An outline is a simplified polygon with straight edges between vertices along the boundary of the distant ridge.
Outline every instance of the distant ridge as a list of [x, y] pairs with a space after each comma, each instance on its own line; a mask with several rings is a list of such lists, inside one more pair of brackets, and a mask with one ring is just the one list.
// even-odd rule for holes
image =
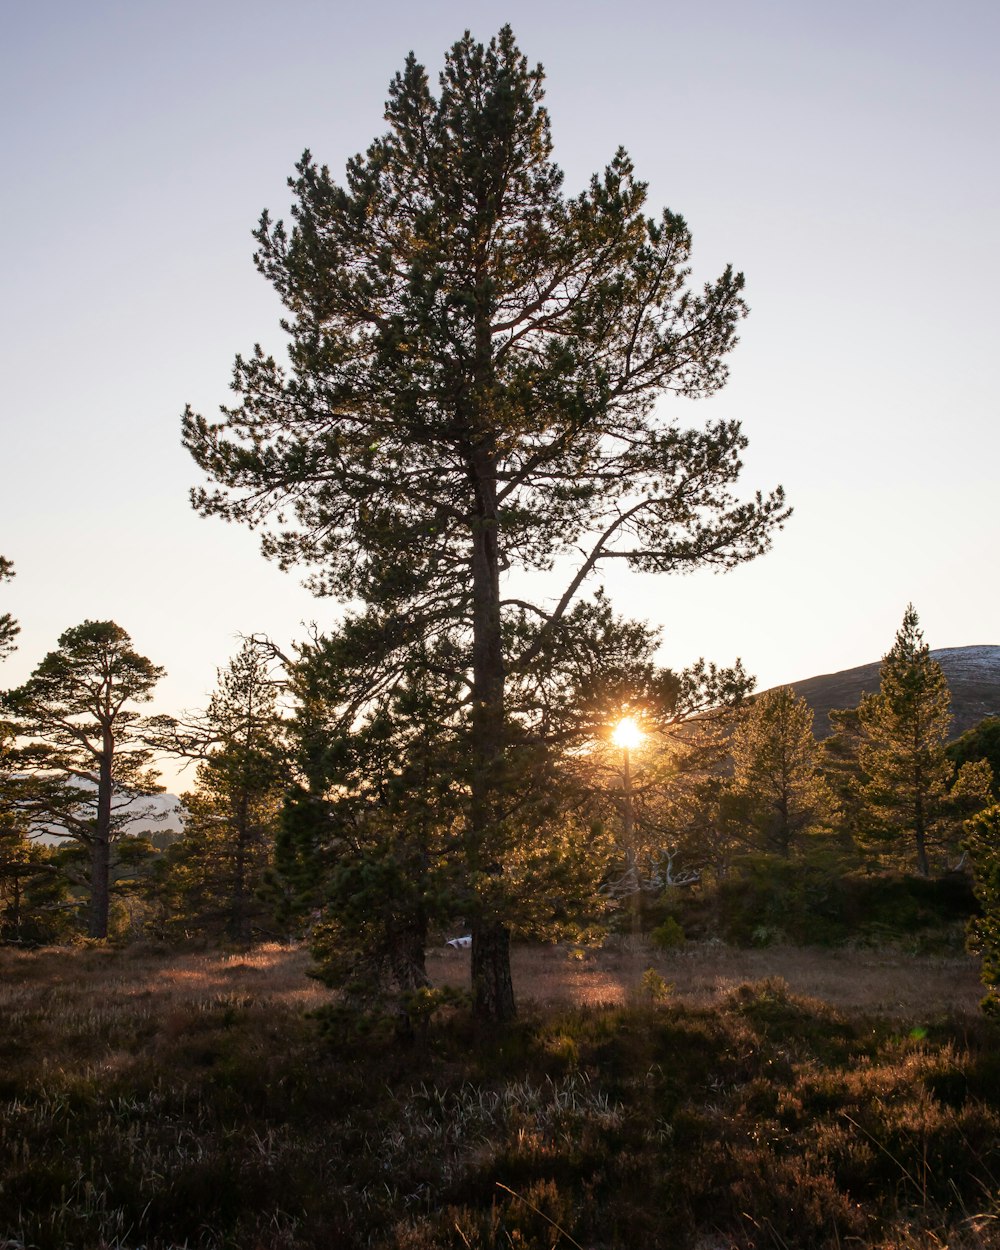
[[[159, 793], [143, 797], [136, 805], [145, 815], [138, 815], [125, 826], [124, 833], [137, 837], [142, 834], [179, 833], [183, 831], [183, 810], [179, 797], [169, 793]], [[34, 826], [32, 835], [45, 844], [57, 844], [67, 840], [63, 837], [51, 832], [52, 826], [42, 825]]]
[[[989, 715], [1000, 715], [1000, 645], [979, 645], [931, 650], [930, 654], [942, 667], [952, 693], [952, 717], [951, 736], [955, 738]], [[881, 660], [871, 663], [835, 673], [820, 675], [788, 683], [815, 711], [815, 734], [821, 739], [831, 733], [829, 710], [855, 707], [863, 694], [878, 691]]]

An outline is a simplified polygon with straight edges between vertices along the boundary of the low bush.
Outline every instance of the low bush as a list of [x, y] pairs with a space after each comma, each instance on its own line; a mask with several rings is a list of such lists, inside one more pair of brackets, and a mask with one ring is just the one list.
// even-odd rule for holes
[[970, 879], [958, 874], [932, 879], [897, 874], [873, 875], [839, 872], [821, 857], [792, 860], [769, 855], [748, 855], [737, 860], [728, 876], [715, 885], [679, 894], [671, 903], [672, 917], [687, 935], [696, 939], [717, 936], [734, 945], [748, 947], [788, 943], [829, 947], [849, 943], [875, 945], [898, 943], [916, 952], [957, 952], [963, 949], [965, 925], [977, 909]]
[[671, 950], [682, 948], [685, 944], [686, 938], [683, 928], [674, 916], [667, 916], [665, 920], [651, 931], [650, 938], [654, 945], [660, 949]]

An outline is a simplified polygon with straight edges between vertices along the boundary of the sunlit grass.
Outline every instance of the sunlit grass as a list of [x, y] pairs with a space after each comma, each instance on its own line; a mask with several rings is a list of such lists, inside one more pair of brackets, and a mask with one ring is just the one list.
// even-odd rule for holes
[[[975, 1012], [983, 993], [976, 960], [966, 956], [912, 956], [889, 952], [783, 947], [749, 950], [714, 944], [691, 944], [683, 950], [662, 952], [646, 940], [622, 939], [618, 950], [586, 950], [570, 947], [519, 947], [513, 953], [514, 983], [520, 999], [544, 1006], [623, 1005], [634, 1000], [645, 971], [652, 967], [673, 985], [675, 999], [689, 1006], [707, 1007], [717, 1003], [736, 985], [780, 972], [796, 993], [857, 1010], [904, 1014], [926, 1010]], [[461, 986], [467, 984], [469, 953], [437, 949], [428, 953], [428, 968], [433, 981]]]

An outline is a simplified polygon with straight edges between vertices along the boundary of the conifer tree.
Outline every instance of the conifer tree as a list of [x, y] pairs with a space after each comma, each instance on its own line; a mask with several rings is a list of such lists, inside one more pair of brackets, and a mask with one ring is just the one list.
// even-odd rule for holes
[[947, 749], [948, 758], [959, 768], [968, 763], [984, 761], [989, 765], [993, 776], [992, 791], [994, 799], [1000, 798], [1000, 716], [987, 716], [949, 745]]
[[806, 701], [787, 686], [770, 689], [757, 696], [745, 710], [732, 739], [735, 784], [748, 796], [751, 819], [763, 849], [787, 858], [798, 845], [805, 832], [831, 817], [834, 802], [832, 794], [817, 769], [818, 745], [813, 732], [814, 713]]
[[32, 771], [32, 786], [20, 801], [33, 826], [79, 842], [88, 851], [89, 937], [104, 938], [108, 930], [112, 847], [127, 825], [141, 816], [153, 818], [140, 800], [160, 790], [149, 767], [153, 754], [143, 743], [149, 724], [131, 705], [147, 702], [164, 671], [134, 650], [128, 633], [114, 622], [87, 621], [62, 633], [57, 648], [42, 660], [24, 685], [3, 695], [2, 705], [19, 737], [33, 740], [16, 752], [17, 768]]
[[965, 845], [971, 859], [975, 893], [982, 913], [969, 923], [969, 950], [982, 956], [981, 976], [988, 992], [982, 1004], [985, 1011], [994, 1016], [1000, 1016], [1000, 805], [994, 805], [975, 816], [968, 824]]
[[931, 848], [936, 842], [952, 767], [944, 752], [951, 720], [950, 692], [941, 666], [931, 658], [928, 644], [924, 642], [916, 610], [909, 604], [891, 650], [882, 659], [879, 693], [863, 696], [857, 710], [863, 737], [859, 751], [860, 766], [868, 778], [864, 793], [877, 822], [875, 832], [884, 845], [887, 840], [903, 842], [907, 848], [898, 858], [912, 857], [919, 875], [929, 876]]
[[859, 758], [862, 735], [857, 708], [844, 709], [830, 709], [829, 716], [832, 733], [820, 743], [819, 762], [820, 771], [833, 796], [836, 813], [835, 830], [843, 853], [852, 859], [856, 856], [859, 848], [866, 842], [869, 822], [869, 805], [865, 797], [864, 788], [868, 779], [862, 771]]
[[[5, 613], [0, 616], [0, 659], [4, 658], [14, 650], [16, 645], [14, 641], [21, 628], [9, 613]], [[0, 582], [13, 578], [14, 570], [12, 562], [0, 555]]]
[[[731, 669], [701, 660], [681, 671], [659, 667], [654, 659], [661, 633], [644, 623], [617, 618], [603, 594], [590, 603], [578, 603], [561, 638], [558, 632], [538, 678], [535, 699], [549, 710], [547, 735], [566, 752], [562, 767], [575, 773], [578, 788], [604, 826], [618, 836], [620, 866], [601, 888], [617, 898], [636, 891], [658, 893], [682, 874], [691, 882], [708, 862], [718, 863], [718, 824], [713, 782], [719, 778], [728, 755], [729, 720], [754, 685], [738, 660]], [[623, 718], [632, 719], [640, 736], [634, 747], [625, 748], [616, 729]], [[555, 690], [562, 693], [557, 716], [553, 716]]]
[[0, 724], [0, 940], [22, 941], [27, 920], [26, 893], [32, 880], [47, 873], [48, 869], [38, 848], [31, 842], [28, 809], [30, 780], [19, 774], [14, 757], [14, 735], [8, 727]]
[[[344, 186], [306, 153], [296, 168], [292, 231], [262, 215], [256, 263], [286, 304], [290, 368], [259, 350], [236, 361], [233, 384], [241, 401], [213, 424], [187, 410], [184, 443], [219, 489], [193, 493], [199, 511], [265, 527], [264, 551], [284, 566], [308, 564], [314, 590], [365, 603], [384, 647], [406, 650], [447, 633], [469, 685], [462, 706], [470, 769], [461, 856], [480, 894], [472, 917], [474, 1006], [480, 1015], [501, 1019], [514, 1015], [505, 885], [511, 852], [504, 812], [513, 724], [506, 700], [510, 679], [530, 666], [589, 578], [614, 560], [649, 573], [733, 566], [763, 553], [786, 512], [781, 491], [741, 502], [732, 494], [746, 440], [734, 421], [681, 430], [654, 403], [666, 393], [704, 397], [721, 387], [744, 306], [742, 276], [729, 269], [698, 292], [686, 286], [692, 236], [677, 213], [645, 216], [646, 189], [622, 149], [577, 197], [566, 197], [552, 147], [540, 67], [530, 69], [507, 26], [485, 47], [467, 33], [447, 54], [437, 97], [412, 54], [390, 86], [386, 133], [348, 163]], [[549, 569], [560, 556], [578, 563], [554, 601], [526, 604], [507, 585], [517, 569]], [[517, 649], [517, 618], [526, 612], [541, 624], [532, 645]]]
[[303, 646], [291, 676], [300, 711], [291, 725], [307, 786], [291, 792], [283, 817], [284, 835], [279, 847], [278, 870], [294, 880], [297, 859], [306, 863], [310, 892], [321, 923], [312, 929], [312, 943], [323, 981], [342, 990], [353, 1005], [369, 1009], [428, 985], [424, 958], [430, 920], [446, 923], [462, 911], [459, 884], [448, 870], [462, 812], [464, 772], [457, 757], [460, 687], [427, 650], [410, 656], [408, 666], [359, 712], [349, 694], [363, 650], [349, 623], [343, 630]]
[[197, 789], [181, 796], [185, 814], [183, 837], [169, 849], [170, 880], [166, 887], [179, 893], [180, 921], [190, 928], [224, 933], [232, 941], [247, 947], [264, 912], [256, 895], [273, 858], [279, 816], [285, 788], [286, 757], [283, 726], [278, 703], [278, 686], [271, 669], [271, 650], [259, 640], [247, 639], [239, 652], [218, 675], [217, 687], [204, 714], [179, 725], [174, 732], [174, 750], [200, 760], [196, 773]]
[[[288, 794], [278, 846], [276, 893], [299, 894], [299, 911], [313, 913], [312, 939], [323, 979], [343, 990], [354, 1004], [366, 1008], [427, 985], [424, 954], [430, 924], [463, 933], [480, 895], [463, 870], [460, 855], [469, 787], [463, 720], [463, 684], [446, 641], [434, 649], [414, 649], [395, 673], [383, 673], [383, 687], [372, 695], [368, 622], [354, 617], [339, 630], [305, 644], [290, 672], [298, 709], [289, 726], [296, 742], [299, 783]], [[607, 838], [589, 828], [589, 815], [580, 811], [582, 794], [571, 769], [563, 767], [565, 745], [579, 740], [579, 730], [567, 731], [556, 709], [566, 695], [556, 677], [541, 688], [536, 683], [518, 690], [519, 736], [508, 755], [508, 784], [504, 813], [508, 850], [505, 913], [524, 935], [546, 938], [578, 933], [579, 917], [602, 907], [596, 893], [606, 862]]]

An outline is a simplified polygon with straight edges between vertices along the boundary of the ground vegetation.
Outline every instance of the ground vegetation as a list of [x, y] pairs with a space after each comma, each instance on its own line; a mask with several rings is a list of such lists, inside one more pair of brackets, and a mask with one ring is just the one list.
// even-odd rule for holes
[[[520, 1020], [502, 1030], [481, 1028], [462, 1007], [431, 1023], [420, 1049], [403, 1051], [390, 1039], [344, 1034], [313, 1013], [326, 993], [305, 977], [303, 953], [273, 946], [240, 956], [184, 956], [94, 949], [0, 955], [0, 1006], [5, 1020], [0, 1077], [0, 1238], [45, 1250], [81, 1245], [312, 1250], [333, 1245], [398, 1250], [579, 1246], [752, 1249], [763, 1243], [833, 1250], [855, 1240], [876, 1250], [908, 1247], [983, 1250], [997, 1245], [1000, 1120], [997, 1026], [975, 1012], [975, 966], [872, 958], [860, 976], [857, 956], [840, 968], [841, 1006], [815, 997], [818, 965], [791, 951], [748, 956], [744, 967], [713, 954], [650, 955], [618, 1004], [526, 1004]], [[560, 951], [561, 979], [596, 975]], [[972, 1012], [943, 1008], [964, 979]]]

